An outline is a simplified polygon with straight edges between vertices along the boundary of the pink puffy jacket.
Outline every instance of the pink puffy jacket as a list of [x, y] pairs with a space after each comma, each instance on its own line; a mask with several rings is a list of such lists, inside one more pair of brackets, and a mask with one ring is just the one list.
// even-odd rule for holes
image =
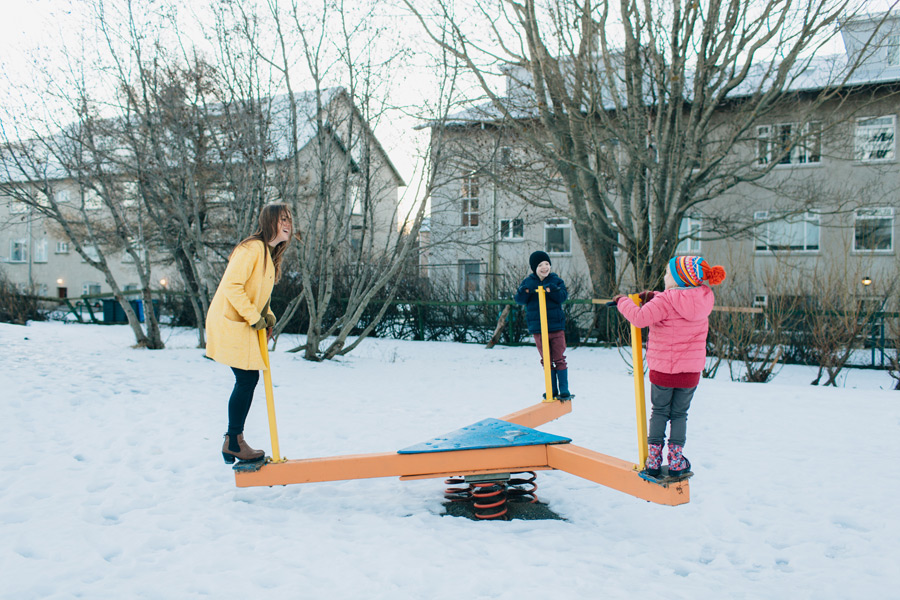
[[708, 319], [714, 305], [715, 299], [713, 291], [705, 285], [692, 288], [675, 288], [656, 293], [650, 301], [639, 307], [628, 297], [619, 298], [617, 308], [626, 319], [638, 328], [650, 327], [648, 343], [647, 358], [650, 370], [665, 373], [700, 373], [705, 366]]

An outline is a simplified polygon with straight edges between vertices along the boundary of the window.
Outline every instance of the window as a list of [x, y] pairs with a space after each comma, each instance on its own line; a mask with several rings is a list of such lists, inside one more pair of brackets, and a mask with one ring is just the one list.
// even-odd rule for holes
[[459, 265], [460, 291], [464, 299], [473, 299], [480, 296], [481, 288], [481, 265], [480, 261], [470, 260], [460, 260]]
[[508, 146], [504, 146], [500, 148], [499, 157], [499, 161], [501, 166], [509, 166], [512, 161], [512, 148]]
[[479, 224], [479, 186], [477, 178], [471, 177], [463, 178], [461, 191], [462, 207], [462, 227], [477, 227]]
[[100, 195], [96, 191], [92, 190], [87, 190], [84, 195], [84, 210], [100, 210], [103, 204]]
[[29, 212], [29, 206], [25, 202], [18, 200], [12, 200], [9, 206], [9, 210], [10, 214], [23, 214]]
[[26, 240], [11, 240], [10, 245], [10, 257], [9, 261], [15, 263], [23, 263], [28, 261], [28, 248]]
[[139, 187], [137, 182], [122, 182], [122, 207], [127, 208], [131, 208], [137, 206], [138, 202]]
[[865, 162], [894, 160], [895, 154], [895, 146], [894, 142], [895, 120], [894, 116], [859, 119], [856, 124], [855, 143], [855, 152], [856, 160]]
[[519, 240], [524, 239], [524, 221], [520, 218], [513, 219], [501, 219], [499, 225], [501, 240]]
[[[89, 258], [93, 261], [99, 261], [99, 253], [96, 247], [92, 246], [84, 246], [83, 248], [84, 252], [87, 256]], [[87, 262], [83, 257], [81, 262]]]
[[55, 199], [56, 203], [61, 204], [66, 204], [71, 201], [70, 192], [67, 190], [60, 190], [55, 193]]
[[571, 253], [571, 222], [567, 219], [548, 219], [545, 224], [544, 232], [545, 236], [545, 248], [548, 253], [563, 254], [567, 254]]
[[892, 251], [893, 247], [892, 241], [894, 213], [893, 208], [886, 207], [884, 208], [875, 208], [859, 209], [855, 211], [854, 236], [853, 250], [881, 251]]
[[44, 240], [39, 240], [34, 243], [34, 253], [33, 257], [35, 263], [46, 263], [48, 260], [48, 243], [46, 239], [42, 239]]
[[761, 166], [767, 165], [777, 157], [779, 165], [792, 165], [818, 163], [821, 161], [821, 122], [810, 122], [802, 127], [796, 123], [785, 123], [768, 126], [761, 126], [757, 128], [757, 164]]
[[676, 248], [676, 254], [687, 254], [698, 253], [701, 248], [701, 241], [699, 237], [702, 225], [702, 219], [693, 217], [686, 217], [682, 219], [679, 229], [678, 236], [681, 240]]
[[890, 67], [895, 66], [900, 66], [900, 36], [896, 35], [886, 36], [884, 48], [886, 65]]
[[128, 236], [126, 242], [127, 246], [123, 248], [122, 259], [122, 263], [133, 263], [134, 259], [129, 252], [129, 249], [137, 253], [139, 258], [143, 252], [143, 246], [138, 239], [133, 236]]
[[769, 222], [762, 223], [757, 230], [756, 251], [819, 251], [820, 221], [819, 215], [811, 212], [779, 218], [777, 214], [760, 211], [754, 214], [755, 220], [777, 219]]
[[759, 126], [757, 129], [757, 165], [764, 166], [768, 164], [771, 158], [771, 127], [767, 126]]
[[363, 245], [364, 228], [360, 225], [351, 225], [350, 238], [350, 244], [352, 252], [356, 254], [360, 251]]
[[69, 254], [69, 246], [68, 242], [58, 241], [56, 247], [55, 254]]
[[363, 216], [362, 186], [355, 184], [350, 187], [350, 214], [356, 216]]
[[97, 295], [101, 293], [101, 287], [99, 283], [93, 282], [83, 282], [82, 293], [83, 296], [90, 295]]

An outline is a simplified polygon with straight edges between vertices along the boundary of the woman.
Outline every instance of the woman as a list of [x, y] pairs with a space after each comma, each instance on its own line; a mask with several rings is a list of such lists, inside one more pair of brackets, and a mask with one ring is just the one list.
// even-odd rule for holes
[[259, 379], [259, 370], [265, 368], [259, 345], [258, 331], [268, 327], [270, 335], [276, 320], [269, 307], [272, 289], [281, 276], [283, 258], [293, 233], [292, 215], [286, 203], [269, 203], [262, 208], [259, 219], [259, 229], [235, 247], [209, 309], [206, 320], [207, 340], [206, 353], [208, 357], [231, 367], [235, 377], [235, 384], [228, 403], [228, 426], [222, 450], [224, 461], [230, 465], [237, 459], [244, 461], [256, 461], [264, 458], [264, 451], [251, 448], [243, 439], [244, 424], [251, 405], [254, 391]]

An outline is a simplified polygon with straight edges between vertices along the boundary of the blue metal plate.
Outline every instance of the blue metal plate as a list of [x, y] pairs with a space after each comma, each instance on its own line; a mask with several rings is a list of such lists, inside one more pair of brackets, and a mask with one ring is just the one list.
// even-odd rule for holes
[[407, 454], [520, 446], [569, 443], [572, 439], [541, 432], [534, 429], [493, 418], [488, 418], [474, 424], [418, 444], [399, 450], [399, 454]]

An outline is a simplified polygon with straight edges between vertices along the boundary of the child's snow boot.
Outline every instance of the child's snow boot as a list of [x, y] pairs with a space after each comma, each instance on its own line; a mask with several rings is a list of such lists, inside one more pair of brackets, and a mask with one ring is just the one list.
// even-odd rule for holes
[[690, 472], [691, 466], [689, 460], [683, 456], [683, 445], [677, 445], [669, 444], [668, 449], [668, 475], [671, 477], [678, 477], [686, 474]]
[[559, 392], [557, 397], [561, 400], [565, 401], [571, 398], [568, 382], [568, 369], [562, 369], [557, 371], [556, 372]]
[[650, 476], [655, 478], [660, 476], [662, 459], [662, 451], [663, 447], [662, 444], [654, 444], [652, 443], [648, 445], [649, 453], [646, 463], [645, 473]]
[[257, 461], [261, 460], [266, 456], [264, 451], [251, 448], [244, 440], [242, 434], [238, 434], [234, 436], [226, 433], [222, 451], [223, 458], [227, 464], [233, 464], [236, 458], [242, 461]]
[[[557, 377], [558, 371], [551, 369], [550, 376], [551, 374], [551, 385], [553, 397], [554, 400], [558, 398], [559, 395]], [[542, 398], [546, 399], [546, 391], [542, 396]]]

